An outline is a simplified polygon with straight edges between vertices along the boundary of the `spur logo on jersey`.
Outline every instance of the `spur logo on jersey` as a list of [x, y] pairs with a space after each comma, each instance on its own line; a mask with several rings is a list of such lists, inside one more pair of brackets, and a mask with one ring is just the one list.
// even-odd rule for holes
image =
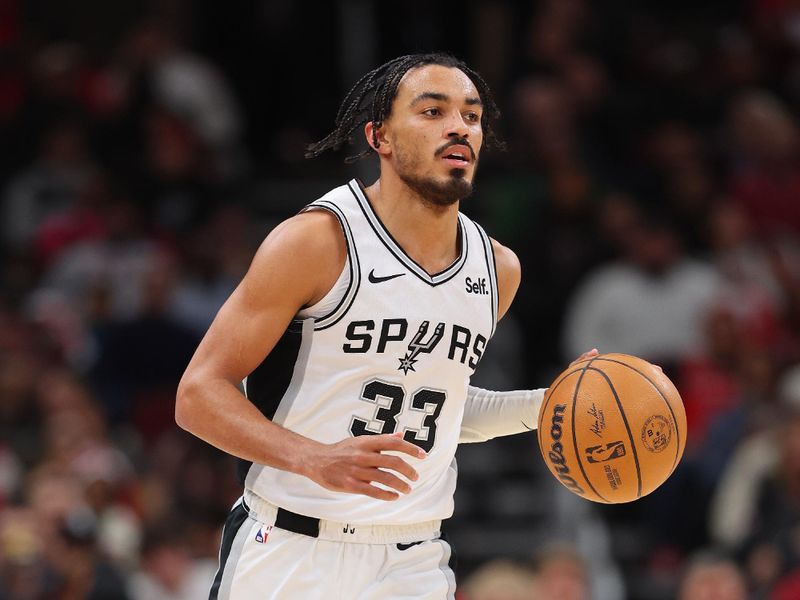
[[423, 321], [414, 337], [408, 345], [408, 349], [404, 357], [400, 359], [400, 366], [397, 368], [407, 374], [409, 370], [414, 371], [414, 365], [417, 361], [417, 356], [421, 353], [430, 354], [443, 337], [445, 324], [441, 322], [437, 325], [432, 335], [426, 340], [423, 339], [427, 332], [429, 325], [429, 321]]
[[[402, 357], [398, 357], [400, 364], [397, 368], [407, 374], [411, 371], [416, 371], [415, 366], [425, 356], [433, 353], [443, 340], [450, 339], [440, 347], [447, 347], [447, 358], [475, 369], [483, 354], [487, 343], [487, 337], [460, 325], [441, 322], [429, 333], [430, 321], [425, 320], [421, 323], [405, 348], [405, 352]], [[348, 324], [345, 334], [346, 341], [342, 345], [343, 352], [350, 354], [365, 354], [371, 352], [378, 354], [400, 352], [395, 343], [403, 343], [408, 337], [409, 330], [408, 321], [402, 318], [378, 321], [370, 320], [353, 321]]]

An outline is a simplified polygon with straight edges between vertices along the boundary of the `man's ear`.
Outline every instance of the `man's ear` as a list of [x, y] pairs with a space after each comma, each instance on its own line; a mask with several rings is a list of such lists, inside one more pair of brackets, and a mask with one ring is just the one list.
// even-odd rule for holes
[[389, 149], [389, 143], [384, 135], [384, 128], [382, 122], [378, 121], [368, 121], [364, 127], [364, 133], [368, 143], [374, 150], [380, 154], [388, 153]]

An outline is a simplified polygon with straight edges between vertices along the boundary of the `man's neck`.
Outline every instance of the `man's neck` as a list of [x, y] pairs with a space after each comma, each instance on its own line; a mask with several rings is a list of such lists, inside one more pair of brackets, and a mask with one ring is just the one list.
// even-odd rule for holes
[[458, 239], [458, 202], [448, 206], [436, 205], [420, 196], [396, 176], [387, 176], [383, 174], [374, 184], [366, 188], [365, 192], [381, 221], [407, 254], [430, 274], [437, 273], [445, 269], [456, 260], [459, 254]]

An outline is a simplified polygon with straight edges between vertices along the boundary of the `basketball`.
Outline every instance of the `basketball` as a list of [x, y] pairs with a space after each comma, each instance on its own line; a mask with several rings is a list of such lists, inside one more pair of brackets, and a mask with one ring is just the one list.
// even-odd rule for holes
[[666, 480], [678, 465], [685, 447], [687, 426], [684, 407], [676, 388], [660, 369], [642, 359], [625, 354], [602, 354], [595, 357], [574, 363], [557, 377], [545, 394], [538, 420], [538, 436], [541, 453], [550, 471], [567, 489], [589, 500], [602, 503], [621, 503], [635, 500], [652, 492]]

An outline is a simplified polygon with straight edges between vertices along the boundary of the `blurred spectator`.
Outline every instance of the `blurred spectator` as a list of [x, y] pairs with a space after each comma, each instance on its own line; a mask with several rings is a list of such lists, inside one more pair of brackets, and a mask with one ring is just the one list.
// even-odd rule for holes
[[754, 589], [762, 593], [773, 588], [787, 576], [791, 578], [794, 570], [800, 567], [800, 553], [796, 541], [800, 528], [800, 448], [800, 413], [795, 405], [787, 410], [777, 432], [777, 461], [773, 468], [767, 471], [742, 473], [755, 486], [754, 505], [741, 507], [741, 518], [750, 518], [747, 534], [743, 548], [747, 573]]
[[54, 597], [58, 590], [58, 575], [53, 565], [49, 564], [45, 554], [46, 540], [32, 511], [25, 508], [10, 508], [0, 512], [0, 600], [40, 600]]
[[620, 352], [640, 356], [668, 367], [701, 347], [700, 325], [711, 304], [718, 285], [718, 276], [709, 264], [685, 256], [678, 236], [666, 221], [651, 218], [640, 221], [629, 231], [623, 259], [599, 268], [589, 275], [573, 296], [568, 310], [563, 336], [563, 356], [579, 356], [581, 348], [597, 347], [602, 352]]
[[86, 180], [74, 198], [72, 203], [57, 211], [52, 211], [42, 222], [36, 233], [34, 242], [37, 257], [44, 265], [48, 265], [60, 256], [66, 249], [77, 243], [101, 238], [107, 233], [106, 215], [107, 205], [113, 194], [112, 185], [109, 176], [98, 170], [93, 170], [87, 174]]
[[28, 297], [27, 313], [31, 321], [40, 326], [58, 348], [60, 358], [79, 372], [84, 373], [97, 361], [97, 347], [87, 326], [86, 317], [81, 310], [82, 308], [73, 304], [72, 299], [57, 291], [49, 289], [40, 289], [31, 293]]
[[[743, 426], [757, 427], [759, 405], [769, 398], [775, 369], [770, 363], [774, 359], [782, 361], [793, 358], [795, 342], [792, 330], [785, 326], [788, 317], [796, 312], [793, 287], [800, 278], [800, 246], [791, 238], [775, 239], [769, 247], [757, 239], [740, 207], [730, 203], [719, 203], [712, 211], [709, 225], [714, 262], [721, 276], [721, 284], [713, 306], [706, 319], [705, 342], [701, 352], [685, 357], [681, 364], [678, 383], [687, 409], [691, 446], [703, 445], [709, 427], [721, 413], [748, 406], [755, 409], [738, 413], [739, 422], [735, 426], [729, 419], [720, 430], [727, 430], [728, 439], [734, 440]], [[730, 444], [723, 444], [715, 453], [725, 455]]]
[[96, 545], [97, 523], [96, 516], [84, 502], [81, 485], [66, 473], [59, 473], [55, 467], [41, 467], [29, 477], [27, 495], [38, 527], [34, 532], [42, 548], [42, 557], [53, 576], [53, 591], [50, 597], [79, 598], [98, 600], [127, 599], [124, 579], [119, 571], [103, 557]]
[[591, 588], [587, 566], [581, 557], [569, 546], [550, 545], [538, 553], [534, 569], [538, 583], [536, 599], [545, 600], [589, 600], [591, 596]]
[[[175, 284], [175, 266], [166, 256], [157, 254], [160, 249], [144, 240], [135, 239], [120, 248], [120, 262], [116, 262], [112, 245], [111, 252], [110, 272], [119, 288], [108, 290], [114, 294], [110, 300], [118, 299], [128, 303], [136, 301], [124, 310], [102, 310], [96, 317], [93, 330], [98, 350], [98, 358], [90, 373], [91, 381], [112, 421], [133, 420], [141, 434], [153, 439], [174, 426], [174, 397], [180, 375], [192, 356], [199, 340], [198, 336], [168, 312]], [[133, 280], [124, 265], [129, 259], [138, 269], [138, 280]], [[150, 256], [143, 254], [142, 250], [151, 250]]]
[[589, 22], [589, 11], [584, 0], [548, 0], [538, 5], [533, 17], [529, 22], [527, 34], [525, 38], [527, 59], [535, 64], [539, 64], [551, 66], [560, 64], [579, 43], [581, 36]]
[[142, 67], [149, 78], [156, 103], [172, 113], [184, 117], [213, 153], [213, 166], [219, 176], [228, 177], [240, 174], [244, 166], [240, 138], [243, 125], [243, 117], [231, 91], [221, 74], [203, 57], [191, 52], [181, 44], [177, 32], [164, 21], [152, 20], [143, 23], [132, 31], [124, 49], [126, 61], [137, 68]]
[[141, 569], [132, 576], [130, 588], [131, 592], [131, 600], [193, 600], [206, 597], [213, 581], [217, 566], [214, 559], [194, 557], [190, 538], [180, 525], [166, 522], [152, 525], [146, 534], [141, 552], [142, 558]]
[[191, 129], [186, 119], [160, 109], [153, 108], [147, 114], [144, 134], [146, 168], [135, 185], [150, 208], [151, 217], [160, 230], [175, 233], [184, 233], [204, 222], [213, 206], [221, 200], [222, 190], [215, 187], [217, 180], [206, 149], [196, 132]]
[[[719, 303], [732, 313], [745, 329], [752, 344], [762, 347], [774, 346], [781, 343], [778, 323], [783, 315], [792, 314], [794, 301], [790, 281], [800, 280], [800, 244], [798, 238], [790, 236], [766, 239], [757, 237], [751, 222], [742, 208], [730, 202], [720, 202], [712, 210], [709, 221], [709, 233], [713, 259], [723, 276], [723, 284]], [[781, 272], [782, 264], [787, 268], [786, 276]]]
[[758, 495], [766, 479], [774, 473], [780, 461], [779, 446], [780, 416], [800, 411], [800, 367], [794, 366], [786, 371], [779, 380], [776, 393], [778, 401], [773, 422], [767, 424], [742, 440], [733, 451], [716, 489], [709, 515], [709, 525], [713, 540], [723, 547], [734, 550], [742, 546], [757, 519]]
[[[512, 92], [515, 112], [518, 122], [514, 132], [516, 137], [514, 146], [521, 155], [523, 161], [541, 168], [552, 168], [562, 166], [567, 166], [580, 156], [578, 137], [572, 99], [566, 86], [556, 78], [539, 77], [525, 79], [518, 82]], [[520, 161], [520, 156], [514, 156], [512, 160]]]
[[8, 505], [11, 498], [15, 496], [19, 487], [22, 475], [23, 467], [13, 450], [6, 443], [0, 443], [0, 511]]
[[48, 365], [48, 361], [54, 358], [53, 353], [38, 329], [18, 316], [0, 307], [0, 399], [0, 437], [27, 469], [41, 457], [42, 413], [36, 403], [36, 387], [42, 372]]
[[736, 564], [731, 560], [710, 554], [699, 554], [691, 559], [681, 583], [678, 600], [747, 600], [748, 596], [744, 578]]
[[51, 556], [61, 576], [61, 597], [91, 600], [126, 600], [128, 597], [126, 580], [118, 569], [101, 555], [96, 545], [96, 533], [94, 516], [87, 512], [76, 512], [67, 516], [60, 528], [60, 533], [65, 542], [57, 556]]
[[193, 230], [184, 242], [182, 249], [184, 253], [183, 260], [176, 272], [175, 287], [169, 303], [169, 312], [173, 318], [195, 332], [197, 336], [202, 336], [208, 328], [220, 307], [244, 275], [259, 241], [252, 234], [247, 213], [238, 206], [232, 205], [219, 208], [204, 225]]
[[741, 402], [742, 384], [739, 376], [744, 354], [741, 345], [747, 342], [741, 327], [730, 311], [714, 307], [706, 317], [703, 329], [705, 340], [700, 351], [685, 357], [681, 361], [676, 381], [686, 408], [688, 429], [687, 440], [690, 455], [696, 448], [703, 447], [710, 426], [719, 415], [734, 408]]
[[48, 217], [71, 208], [85, 185], [92, 169], [92, 162], [86, 146], [85, 132], [76, 121], [63, 121], [44, 131], [38, 157], [29, 168], [12, 178], [3, 192], [2, 207], [3, 241], [10, 249], [23, 250], [30, 246], [39, 228]]
[[68, 248], [52, 263], [42, 277], [43, 288], [61, 293], [87, 318], [130, 318], [144, 309], [146, 280], [150, 271], [160, 262], [167, 260], [166, 249], [146, 231], [146, 225], [141, 208], [128, 198], [120, 197], [109, 202], [105, 210], [106, 234], [101, 238], [77, 243]]
[[459, 587], [459, 591], [457, 597], [461, 600], [539, 600], [545, 598], [539, 594], [536, 577], [530, 569], [511, 561], [503, 559], [497, 559], [482, 566], [465, 579]]
[[728, 127], [734, 144], [732, 160], [731, 188], [733, 197], [744, 209], [762, 235], [773, 235], [787, 231], [800, 235], [800, 205], [796, 202], [800, 194], [800, 150], [796, 118], [787, 109], [776, 96], [763, 90], [741, 93], [731, 103]]
[[646, 141], [648, 164], [652, 170], [645, 192], [649, 205], [658, 206], [668, 215], [687, 250], [692, 253], [703, 252], [707, 247], [707, 222], [717, 188], [717, 182], [711, 167], [708, 145], [700, 131], [685, 122], [673, 119], [657, 126]]

